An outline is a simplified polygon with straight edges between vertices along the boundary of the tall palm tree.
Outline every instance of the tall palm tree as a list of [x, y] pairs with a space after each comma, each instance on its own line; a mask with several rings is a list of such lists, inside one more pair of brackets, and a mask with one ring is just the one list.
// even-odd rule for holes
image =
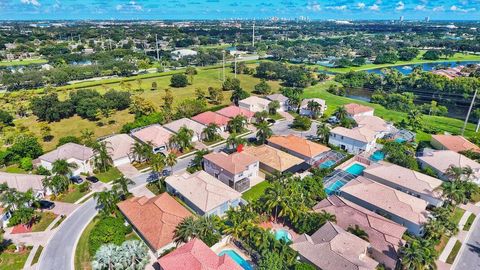
[[247, 120], [245, 116], [242, 115], [238, 115], [233, 118], [227, 123], [227, 128], [229, 132], [241, 133], [247, 123]]
[[318, 115], [321, 111], [322, 105], [319, 103], [313, 100], [309, 100], [307, 104], [307, 109], [311, 111], [312, 112], [311, 117], [315, 119], [319, 116]]
[[193, 218], [195, 217], [189, 216], [191, 217], [187, 217], [180, 222], [176, 227], [174, 231], [174, 241], [177, 245], [188, 242], [191, 239], [196, 237], [197, 236], [198, 228], [198, 222]]
[[74, 163], [68, 163], [66, 160], [62, 159], [57, 159], [59, 160], [54, 161], [52, 165], [52, 172], [55, 174], [66, 176], [71, 175], [72, 173], [72, 169], [76, 169], [78, 166]]
[[170, 153], [166, 156], [165, 160], [165, 164], [170, 167], [172, 174], [173, 172], [173, 167], [176, 165], [177, 161], [177, 156], [175, 154], [171, 153]]
[[463, 203], [466, 199], [466, 191], [465, 191], [461, 182], [457, 181], [446, 181], [448, 182], [443, 182], [441, 186], [440, 187], [442, 194], [443, 197], [447, 199], [448, 204], [457, 205], [460, 203]]
[[94, 152], [94, 163], [96, 168], [101, 172], [105, 172], [110, 169], [113, 165], [113, 161], [109, 153], [113, 151], [113, 149], [110, 145], [109, 146], [110, 142], [104, 141], [102, 142], [98, 142], [94, 143], [92, 147]]
[[320, 141], [321, 142], [324, 144], [327, 144], [329, 139], [330, 131], [329, 127], [324, 123], [321, 123], [323, 124], [317, 126], [317, 130], [316, 134]]
[[152, 152], [152, 148], [150, 145], [139, 142], [135, 142], [131, 148], [130, 151], [130, 156], [131, 154], [133, 160], [141, 162], [142, 161], [148, 161], [150, 157]]
[[203, 135], [205, 139], [205, 141], [210, 142], [211, 142], [215, 141], [218, 137], [219, 136], [218, 132], [219, 126], [213, 123], [210, 123], [205, 127], [203, 131]]
[[243, 138], [239, 136], [238, 137], [236, 133], [231, 133], [227, 139], [226, 142], [227, 147], [231, 149], [234, 149], [238, 147], [239, 145], [244, 144], [246, 143], [246, 139]]
[[341, 121], [346, 118], [347, 118], [348, 114], [344, 106], [341, 106], [339, 107], [335, 110], [334, 114], [337, 118], [337, 119]]
[[450, 165], [445, 172], [445, 175], [452, 181], [460, 181], [464, 173], [464, 169], [462, 167], [458, 167], [453, 165]]
[[268, 117], [268, 112], [266, 111], [258, 111], [260, 112], [255, 112], [254, 116], [256, 123], [260, 123], [266, 121]]
[[432, 270], [437, 269], [435, 262], [437, 255], [433, 246], [432, 243], [427, 240], [423, 239], [412, 239], [407, 242], [404, 247], [402, 247], [400, 251], [401, 257], [401, 262], [404, 269], [411, 270]]
[[264, 205], [269, 212], [274, 214], [273, 215], [276, 223], [279, 213], [281, 206], [285, 203], [283, 191], [284, 191], [284, 187], [282, 186], [277, 182], [275, 182], [272, 186], [265, 191], [264, 200]]
[[130, 185], [134, 185], [136, 183], [130, 179], [125, 177], [126, 176], [121, 176], [121, 177], [114, 180], [113, 179], [113, 184], [116, 185], [118, 185], [122, 191], [123, 194], [126, 195], [130, 194], [128, 190], [128, 186]]
[[276, 114], [278, 109], [280, 108], [280, 104], [278, 100], [275, 100], [271, 102], [268, 105], [268, 112], [270, 115], [274, 115]]
[[369, 235], [362, 229], [361, 229], [356, 223], [354, 227], [350, 226], [347, 229], [347, 231], [360, 238], [368, 242], [369, 240]]
[[100, 213], [106, 216], [110, 215], [116, 211], [117, 207], [116, 205], [119, 201], [119, 196], [115, 190], [109, 190], [105, 189], [101, 192], [98, 192], [94, 193], [93, 197], [96, 201], [97, 205], [97, 209], [99, 209]]
[[153, 154], [150, 159], [150, 163], [153, 171], [156, 172], [161, 172], [164, 168], [166, 164], [166, 156], [160, 153], [156, 153], [158, 154]]
[[70, 180], [64, 175], [56, 174], [56, 175], [48, 177], [46, 177], [42, 180], [42, 184], [53, 192], [53, 194], [57, 195], [66, 191], [67, 191], [70, 183]]
[[185, 126], [183, 126], [178, 130], [177, 134], [171, 136], [169, 142], [170, 146], [177, 149], [182, 152], [187, 151], [192, 147], [192, 140], [194, 133], [194, 131], [190, 129]]
[[273, 132], [267, 122], [263, 121], [265, 122], [261, 122], [256, 125], [257, 131], [256, 136], [257, 140], [261, 143], [265, 143], [269, 137], [270, 138], [273, 134]]
[[332, 222], [336, 222], [336, 217], [335, 215], [330, 213], [323, 210], [320, 213], [321, 218], [323, 222], [327, 222], [328, 221]]

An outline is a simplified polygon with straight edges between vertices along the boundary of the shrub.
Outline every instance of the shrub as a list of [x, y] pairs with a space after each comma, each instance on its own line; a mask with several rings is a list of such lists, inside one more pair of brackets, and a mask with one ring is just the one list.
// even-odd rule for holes
[[13, 121], [13, 116], [11, 115], [7, 112], [3, 110], [0, 110], [0, 123], [2, 123], [6, 125], [11, 125]]
[[305, 131], [310, 129], [311, 125], [311, 121], [308, 117], [300, 116], [296, 116], [292, 124], [292, 126], [293, 128]]
[[75, 136], [71, 135], [63, 137], [61, 137], [58, 142], [57, 147], [63, 145], [67, 143], [75, 143], [80, 144], [81, 142], [79, 138]]
[[174, 87], [186, 87], [188, 84], [188, 79], [186, 75], [184, 74], [173, 74], [171, 78], [171, 86]]
[[126, 240], [125, 236], [132, 229], [124, 225], [123, 219], [119, 218], [110, 217], [106, 217], [99, 220], [92, 230], [88, 240], [89, 246], [89, 253], [93, 256], [98, 249], [104, 244], [111, 243], [118, 245], [122, 244]]
[[23, 170], [28, 171], [32, 170], [33, 168], [32, 158], [28, 157], [25, 157], [20, 160], [20, 166]]

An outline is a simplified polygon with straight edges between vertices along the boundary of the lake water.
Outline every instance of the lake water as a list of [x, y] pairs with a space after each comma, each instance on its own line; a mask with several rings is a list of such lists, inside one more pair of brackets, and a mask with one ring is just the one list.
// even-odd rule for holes
[[[465, 66], [471, 64], [480, 64], [480, 61], [445, 61], [441, 62], [427, 63], [420, 64], [408, 65], [404, 65], [389, 67], [392, 69], [394, 69], [405, 75], [406, 75], [410, 74], [415, 67], [420, 66], [422, 67], [423, 71], [431, 71], [436, 69], [439, 67], [455, 67], [461, 65]], [[371, 73], [382, 74], [382, 69], [385, 69], [383, 68], [378, 68], [374, 69], [366, 70], [366, 72]]]

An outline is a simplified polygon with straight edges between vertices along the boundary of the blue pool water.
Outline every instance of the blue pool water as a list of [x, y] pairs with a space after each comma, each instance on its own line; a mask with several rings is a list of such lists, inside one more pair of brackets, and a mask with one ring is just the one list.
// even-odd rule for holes
[[322, 163], [321, 163], [319, 167], [325, 169], [329, 168], [336, 164], [336, 162], [332, 160], [328, 160], [326, 161]]
[[239, 265], [244, 269], [247, 270], [253, 270], [253, 267], [237, 253], [233, 250], [223, 250], [223, 251], [219, 253], [219, 256], [227, 255], [230, 257]]
[[385, 158], [385, 154], [382, 151], [378, 150], [376, 151], [370, 156], [370, 160], [372, 160], [376, 162], [379, 161], [383, 160]]
[[346, 173], [347, 172], [354, 175], [358, 175], [362, 174], [362, 173], [365, 168], [365, 166], [363, 166], [357, 163], [355, 163], [346, 169]]
[[345, 185], [342, 181], [338, 180], [331, 185], [327, 188], [325, 188], [325, 193], [326, 191], [327, 195], [331, 195], [341, 188], [341, 187]]
[[403, 138], [396, 138], [394, 141], [398, 143], [403, 143], [407, 141]]
[[283, 240], [288, 243], [289, 242], [291, 242], [292, 238], [290, 234], [287, 230], [282, 229], [279, 229], [275, 230], [275, 238], [278, 240]]

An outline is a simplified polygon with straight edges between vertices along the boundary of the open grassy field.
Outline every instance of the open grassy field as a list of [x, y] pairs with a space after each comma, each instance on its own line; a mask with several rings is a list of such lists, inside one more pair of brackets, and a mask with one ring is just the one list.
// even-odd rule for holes
[[0, 253], [0, 270], [14, 270], [23, 269], [25, 263], [28, 257], [32, 247], [28, 247], [26, 250], [21, 252], [17, 253], [4, 252]]
[[48, 62], [47, 60], [38, 58], [34, 58], [36, 59], [15, 60], [9, 61], [8, 60], [0, 61], [0, 67], [9, 66], [24, 66], [34, 64], [43, 64]]
[[332, 68], [321, 66], [319, 66], [319, 69], [331, 72], [344, 73], [351, 71], [357, 71], [373, 69], [378, 68], [382, 68], [395, 66], [416, 64], [431, 63], [449, 61], [480, 61], [480, 55], [457, 53], [452, 57], [448, 58], [443, 58], [434, 61], [430, 60], [424, 60], [422, 57], [425, 52], [426, 51], [422, 51], [416, 58], [410, 61], [399, 61], [394, 64], [368, 64], [357, 67], [336, 68]]
[[[132, 94], [141, 96], [153, 102], [156, 106], [160, 107], [163, 103], [162, 97], [165, 95], [165, 89], [170, 88], [174, 97], [174, 103], [177, 104], [183, 100], [189, 98], [195, 98], [195, 89], [199, 88], [207, 91], [208, 87], [221, 87], [222, 69], [214, 68], [212, 69], [198, 69], [198, 73], [194, 78], [192, 84], [182, 88], [174, 88], [169, 86], [171, 75], [165, 76], [164, 73], [158, 73], [156, 77], [139, 77], [140, 79], [131, 80], [130, 78], [123, 79], [127, 81], [122, 85], [118, 79], [112, 82], [109, 78], [105, 84], [100, 84], [92, 85], [88, 87], [83, 83], [77, 84], [75, 89], [79, 89], [86, 88], [95, 89], [101, 93], [105, 93], [109, 89], [113, 89], [127, 92], [126, 85], [130, 84], [132, 89], [142, 88], [142, 91], [131, 90]], [[98, 126], [96, 122], [87, 120], [76, 116], [56, 122], [50, 123], [51, 132], [54, 137], [51, 141], [45, 142], [41, 142], [45, 152], [55, 148], [58, 142], [59, 138], [69, 135], [80, 136], [82, 130], [89, 129], [95, 133], [95, 137], [99, 137], [118, 132], [124, 124], [133, 121], [134, 116], [126, 110], [114, 113], [109, 119], [103, 119], [102, 122], [106, 125]], [[34, 115], [24, 118], [15, 120], [15, 124], [19, 124], [26, 127], [37, 136], [41, 138], [40, 124]], [[236, 77], [240, 79], [242, 88], [249, 92], [253, 91], [255, 85], [259, 83], [260, 79], [247, 75], [240, 74]], [[68, 92], [74, 89], [70, 85], [69, 88], [59, 88], [59, 98], [64, 99], [68, 97]], [[274, 91], [277, 91], [280, 86], [279, 81], [268, 81]], [[230, 103], [230, 92], [224, 92], [224, 100], [222, 104], [226, 104]], [[156, 82], [159, 90], [150, 90], [152, 82]], [[226, 76], [234, 76], [230, 68], [226, 69]], [[109, 120], [113, 120], [114, 124], [108, 124]]]
[[32, 226], [32, 232], [38, 232], [45, 231], [50, 224], [54, 221], [57, 216], [57, 215], [51, 212], [41, 212], [43, 213], [39, 213], [40, 219], [39, 221]]
[[[328, 116], [333, 113], [336, 108], [352, 102], [369, 106], [375, 108], [375, 115], [376, 115], [388, 121], [398, 122], [407, 117], [406, 113], [390, 110], [380, 105], [339, 96], [334, 95], [326, 91], [331, 84], [337, 83], [333, 81], [325, 81], [327, 82], [320, 83], [315, 86], [305, 89], [304, 98], [320, 98], [325, 100], [328, 107], [326, 112]], [[456, 134], [460, 133], [463, 125], [463, 121], [456, 119], [447, 117], [423, 115], [423, 123], [426, 125], [437, 128], [441, 130]], [[469, 136], [474, 134], [475, 125], [469, 122], [464, 135]], [[423, 132], [417, 132], [417, 141], [428, 140], [430, 139], [430, 135]]]

